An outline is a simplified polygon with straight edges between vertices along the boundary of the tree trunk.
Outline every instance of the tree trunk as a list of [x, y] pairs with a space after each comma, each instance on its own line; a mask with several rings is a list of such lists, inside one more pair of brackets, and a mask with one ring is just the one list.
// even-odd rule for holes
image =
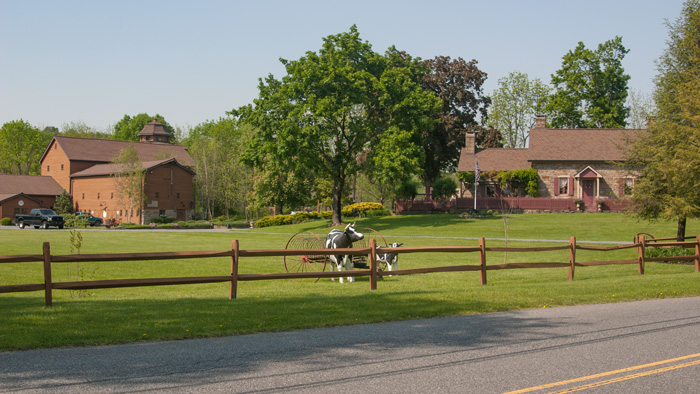
[[686, 219], [686, 216], [678, 219], [677, 237], [676, 240], [678, 242], [683, 242], [685, 239]]
[[432, 196], [431, 191], [432, 182], [428, 181], [424, 181], [425, 192], [425, 196], [424, 200], [428, 201], [432, 200]]
[[344, 186], [344, 182], [341, 180], [334, 184], [332, 195], [332, 226], [337, 226], [342, 224], [342, 216], [341, 212], [342, 208], [342, 193]]

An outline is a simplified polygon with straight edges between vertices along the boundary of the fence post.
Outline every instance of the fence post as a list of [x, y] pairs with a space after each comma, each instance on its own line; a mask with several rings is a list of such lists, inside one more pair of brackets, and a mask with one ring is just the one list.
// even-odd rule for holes
[[485, 240], [483, 237], [479, 239], [479, 245], [480, 249], [479, 254], [479, 261], [481, 269], [480, 274], [480, 285], [487, 285], [486, 266], [486, 259]]
[[239, 255], [239, 244], [238, 240], [232, 240], [232, 249], [233, 255], [231, 258], [231, 277], [230, 288], [229, 299], [236, 299], [237, 295], [237, 281], [238, 277]]
[[646, 238], [643, 234], [642, 236], [637, 236], [638, 250], [638, 271], [639, 275], [644, 275], [645, 257]]
[[697, 235], [696, 239], [695, 252], [695, 270], [696, 272], [700, 272], [700, 235]]
[[576, 245], [576, 241], [575, 237], [571, 236], [570, 239], [569, 264], [570, 262], [569, 272], [569, 276], [568, 281], [574, 281], [575, 263]]
[[44, 270], [45, 290], [45, 306], [50, 307], [52, 306], [52, 277], [51, 266], [50, 243], [48, 242], [44, 242], [43, 245]]
[[376, 247], [376, 239], [370, 239], [369, 242], [370, 253], [369, 253], [368, 257], [370, 264], [370, 290], [377, 290], [377, 270]]

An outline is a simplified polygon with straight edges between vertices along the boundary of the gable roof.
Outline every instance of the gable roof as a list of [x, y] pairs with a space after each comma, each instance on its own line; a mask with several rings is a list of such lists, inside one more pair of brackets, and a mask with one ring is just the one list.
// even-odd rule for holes
[[36, 199], [24, 193], [17, 193], [13, 194], [0, 194], [0, 203], [3, 203], [8, 200], [12, 198], [20, 196], [20, 197], [28, 199], [40, 204], [44, 203], [40, 200]]
[[29, 195], [54, 196], [60, 195], [64, 189], [51, 176], [19, 175], [0, 174], [0, 194], [10, 194], [15, 195], [21, 193]]
[[171, 158], [176, 158], [182, 165], [189, 166], [193, 165], [194, 163], [185, 146], [169, 144], [157, 144], [146, 142], [139, 142], [99, 139], [79, 138], [73, 137], [55, 136], [52, 141], [48, 146], [41, 158], [42, 163], [54, 141], [59, 144], [67, 156], [69, 160], [84, 161], [102, 163], [108, 163], [117, 156], [119, 152], [131, 145], [133, 145], [141, 161], [154, 161], [158, 157], [163, 157], [164, 152]]
[[620, 161], [624, 160], [624, 154], [628, 139], [636, 139], [647, 131], [639, 129], [560, 129], [543, 128], [530, 130], [530, 148], [531, 152], [528, 161]]
[[[98, 164], [79, 172], [72, 174], [71, 178], [81, 177], [102, 176], [110, 176], [115, 173], [119, 172], [119, 164], [107, 163], [105, 164]], [[151, 161], [142, 162], [142, 169], [145, 171], [155, 168], [168, 163], [173, 163], [189, 173], [194, 174], [192, 170], [180, 164], [175, 158]]]

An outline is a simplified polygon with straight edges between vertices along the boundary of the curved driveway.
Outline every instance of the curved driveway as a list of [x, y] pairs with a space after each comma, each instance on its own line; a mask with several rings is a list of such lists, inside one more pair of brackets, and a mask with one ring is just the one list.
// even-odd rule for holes
[[700, 297], [543, 309], [263, 334], [223, 338], [143, 343], [113, 346], [55, 349], [0, 353], [0, 393], [94, 393], [117, 392], [220, 393], [258, 393], [277, 392], [320, 393], [332, 391], [346, 393], [499, 393], [515, 391], [536, 393], [584, 389], [588, 392], [623, 393], [700, 393]]

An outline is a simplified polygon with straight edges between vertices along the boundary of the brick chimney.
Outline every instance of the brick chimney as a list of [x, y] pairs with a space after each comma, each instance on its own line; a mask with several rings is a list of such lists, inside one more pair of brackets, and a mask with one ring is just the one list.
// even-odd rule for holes
[[464, 152], [467, 154], [475, 154], [475, 133], [471, 133], [467, 132], [466, 134], [465, 132], [465, 143]]
[[535, 128], [537, 129], [546, 128], [546, 116], [541, 115], [537, 115], [535, 119]]

